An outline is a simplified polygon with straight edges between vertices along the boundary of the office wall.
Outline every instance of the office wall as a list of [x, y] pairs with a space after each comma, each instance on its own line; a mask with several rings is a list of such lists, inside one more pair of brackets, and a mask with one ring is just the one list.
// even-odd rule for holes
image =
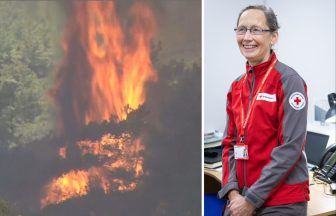
[[210, 0], [204, 0], [204, 124], [204, 131], [216, 130], [223, 131], [225, 127], [226, 113], [225, 114], [226, 95], [232, 81], [244, 72], [245, 60], [241, 55], [237, 46], [233, 29], [235, 27], [237, 17], [241, 9], [250, 4], [265, 4], [272, 7], [277, 15], [280, 26], [280, 37], [275, 49], [279, 60], [294, 68], [305, 80], [308, 86], [309, 109], [308, 114], [308, 121], [313, 121], [314, 117], [314, 103], [326, 103], [327, 94], [335, 91], [335, 0], [325, 0], [321, 1], [315, 0], [285, 0], [279, 1], [273, 0], [255, 1], [242, 0], [238, 1]]

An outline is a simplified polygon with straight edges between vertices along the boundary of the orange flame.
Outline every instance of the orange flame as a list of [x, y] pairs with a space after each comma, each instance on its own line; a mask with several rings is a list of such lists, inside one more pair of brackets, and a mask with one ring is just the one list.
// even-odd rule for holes
[[[143, 167], [144, 160], [140, 153], [145, 149], [139, 138], [131, 142], [131, 135], [127, 133], [124, 133], [119, 137], [109, 134], [105, 134], [100, 140], [91, 141], [87, 140], [80, 141], [76, 143], [80, 148], [83, 156], [89, 154], [98, 156], [99, 160], [104, 162], [102, 166], [93, 166], [86, 170], [72, 170], [49, 182], [44, 191], [45, 192], [44, 196], [41, 200], [41, 207], [43, 208], [50, 204], [57, 204], [72, 198], [87, 195], [92, 187], [99, 187], [106, 193], [113, 191], [118, 191], [122, 192], [134, 190], [138, 183], [139, 178], [144, 174]], [[119, 170], [126, 172], [132, 177], [127, 180], [117, 176], [115, 172]]]
[[[81, 127], [91, 122], [99, 122], [112, 119], [117, 121], [125, 120], [129, 112], [138, 108], [146, 101], [145, 83], [157, 80], [157, 76], [151, 62], [151, 43], [156, 30], [156, 24], [153, 13], [149, 7], [139, 2], [133, 4], [129, 11], [129, 21], [127, 26], [122, 25], [117, 15], [114, 1], [73, 1], [73, 13], [69, 20], [62, 43], [64, 58], [56, 74], [55, 84], [50, 92], [57, 106], [58, 112], [58, 125], [62, 131], [71, 131], [75, 127]], [[87, 195], [93, 187], [97, 187], [108, 193], [112, 191], [124, 192], [134, 190], [144, 174], [143, 166], [144, 160], [140, 153], [145, 149], [140, 139], [133, 140], [129, 133], [124, 133], [118, 137], [109, 133], [102, 136], [100, 140], [83, 140], [76, 143], [84, 157], [88, 155], [97, 157], [101, 165], [92, 166], [86, 169], [76, 170], [71, 170], [51, 180], [44, 188], [41, 204], [42, 209], [47, 205], [61, 203], [69, 199]], [[59, 155], [63, 158], [67, 157], [67, 148], [59, 148]], [[118, 172], [127, 173], [127, 179], [122, 175], [118, 176]]]
[[89, 190], [89, 176], [88, 172], [84, 171], [71, 171], [65, 174], [64, 174], [60, 177], [51, 181], [47, 187], [48, 189], [48, 195], [41, 200], [41, 206], [42, 208], [49, 204], [54, 203], [58, 204], [72, 197], [81, 196], [83, 196], [87, 194]]
[[[145, 84], [150, 81], [157, 81], [157, 75], [152, 65], [151, 58], [151, 42], [154, 36], [156, 29], [156, 24], [153, 13], [149, 7], [142, 3], [138, 2], [132, 5], [129, 11], [130, 25], [126, 27], [122, 25], [116, 13], [114, 1], [103, 2], [93, 1], [86, 2], [74, 1], [74, 16], [69, 21], [63, 44], [65, 57], [57, 75], [58, 79], [51, 92], [60, 109], [60, 116], [63, 118], [70, 112], [81, 126], [93, 122], [100, 122], [104, 120], [110, 121], [111, 117], [118, 121], [125, 120], [128, 113], [132, 110], [138, 109], [144, 102], [146, 98], [145, 93]], [[71, 96], [70, 106], [67, 102], [62, 101], [66, 96]], [[60, 122], [60, 127], [63, 128], [65, 123]], [[67, 87], [68, 84], [73, 87]]]

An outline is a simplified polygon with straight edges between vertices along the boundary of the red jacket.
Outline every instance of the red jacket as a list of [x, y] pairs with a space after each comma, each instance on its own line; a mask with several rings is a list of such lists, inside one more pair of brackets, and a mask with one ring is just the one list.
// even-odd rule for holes
[[[307, 91], [305, 82], [293, 69], [278, 61], [273, 52], [269, 60], [256, 66], [246, 66], [247, 72], [233, 82], [227, 96], [227, 123], [224, 135], [222, 160], [223, 164], [222, 189], [218, 192], [219, 197], [224, 197], [232, 189], [244, 190], [243, 194], [247, 200], [257, 207], [290, 204], [309, 200], [309, 190], [307, 160], [304, 152], [307, 118]], [[249, 160], [234, 159], [234, 153], [233, 146], [237, 144], [239, 135], [244, 132], [245, 143], [248, 147]], [[246, 117], [251, 101], [256, 97], [245, 131], [241, 129], [242, 123], [242, 107]], [[259, 89], [273, 60], [275, 63], [273, 68], [268, 74], [263, 86]]]

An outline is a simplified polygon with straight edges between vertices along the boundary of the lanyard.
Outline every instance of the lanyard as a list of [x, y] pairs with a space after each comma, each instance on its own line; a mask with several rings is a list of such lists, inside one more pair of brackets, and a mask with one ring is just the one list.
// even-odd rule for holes
[[[265, 82], [270, 73], [274, 66], [277, 61], [276, 58], [271, 64], [266, 73], [255, 95], [252, 100], [247, 113], [246, 118], [245, 117], [244, 109], [243, 105], [242, 96], [243, 87], [242, 86], [240, 94], [241, 110], [241, 122], [242, 128], [241, 132], [240, 141], [242, 143], [244, 143], [244, 135], [246, 126], [253, 108], [254, 108], [254, 104], [256, 100], [257, 96], [264, 85]], [[245, 85], [247, 77], [247, 74], [245, 74], [243, 82], [244, 86]], [[251, 93], [252, 95], [253, 93], [253, 89]]]

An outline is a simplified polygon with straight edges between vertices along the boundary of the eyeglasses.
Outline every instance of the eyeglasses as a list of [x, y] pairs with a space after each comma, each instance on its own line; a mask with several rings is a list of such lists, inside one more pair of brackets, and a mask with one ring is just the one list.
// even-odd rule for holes
[[259, 27], [255, 27], [255, 26], [250, 28], [244, 27], [246, 26], [240, 26], [242, 27], [235, 28], [234, 31], [235, 31], [237, 35], [245, 35], [248, 30], [250, 31], [250, 34], [255, 35], [260, 35], [264, 33], [265, 32], [271, 32], [271, 30], [269, 29], [263, 29]]

